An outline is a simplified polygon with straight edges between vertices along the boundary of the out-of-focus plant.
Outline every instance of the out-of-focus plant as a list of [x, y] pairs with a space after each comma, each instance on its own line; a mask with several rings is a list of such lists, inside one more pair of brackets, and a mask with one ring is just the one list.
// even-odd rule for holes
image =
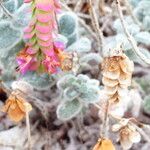
[[62, 102], [61, 103], [58, 107], [57, 111], [57, 115], [59, 119], [64, 120], [68, 120], [74, 117], [80, 112], [81, 112], [83, 107], [87, 107], [89, 105], [87, 104], [98, 102], [100, 98], [100, 94], [99, 81], [94, 79], [90, 79], [88, 76], [80, 74], [81, 75], [76, 76], [69, 74], [68, 74], [58, 81], [58, 88], [60, 89], [61, 93], [61, 94], [60, 98]]

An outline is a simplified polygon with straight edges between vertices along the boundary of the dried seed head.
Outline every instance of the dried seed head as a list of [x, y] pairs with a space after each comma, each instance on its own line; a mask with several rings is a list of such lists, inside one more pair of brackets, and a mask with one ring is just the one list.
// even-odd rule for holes
[[119, 53], [119, 55], [118, 56], [114, 56], [105, 58], [101, 66], [102, 70], [103, 78], [102, 80], [104, 85], [104, 89], [109, 96], [110, 103], [111, 102], [119, 102], [124, 96], [127, 92], [127, 87], [131, 85], [131, 79], [134, 66], [133, 62], [129, 60], [129, 58], [124, 54]]
[[141, 138], [141, 136], [136, 130], [133, 126], [129, 125], [125, 126], [124, 128], [120, 129], [120, 140], [121, 146], [125, 149], [130, 149], [131, 148], [133, 143], [137, 143], [140, 142]]
[[121, 145], [124, 149], [129, 149], [131, 148], [133, 143], [137, 143], [140, 142], [141, 138], [141, 136], [136, 130], [134, 126], [129, 123], [129, 119], [122, 119], [120, 122], [112, 126], [112, 131], [115, 132], [119, 132], [119, 137]]
[[1, 110], [1, 111], [6, 112], [11, 120], [17, 122], [21, 121], [25, 116], [26, 114], [26, 112], [28, 112], [32, 110], [32, 106], [21, 97], [17, 94], [19, 93], [13, 92], [12, 93], [9, 97], [5, 104]]

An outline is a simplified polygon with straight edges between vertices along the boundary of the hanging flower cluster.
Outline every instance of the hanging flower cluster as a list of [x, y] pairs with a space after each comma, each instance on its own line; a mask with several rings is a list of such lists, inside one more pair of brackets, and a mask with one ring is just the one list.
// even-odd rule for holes
[[21, 97], [23, 96], [19, 96], [20, 93], [16, 91], [15, 91], [10, 94], [12, 95], [10, 95], [2, 109], [2, 111], [7, 113], [9, 117], [12, 121], [18, 122], [24, 118], [26, 114], [27, 113], [31, 111], [32, 110], [32, 106]]
[[103, 76], [102, 80], [104, 85], [104, 90], [106, 93], [110, 102], [119, 102], [124, 96], [127, 90], [127, 87], [131, 85], [131, 83], [132, 73], [134, 69], [134, 65], [132, 61], [130, 61], [128, 57], [121, 51], [117, 53], [110, 57], [106, 57], [103, 62], [102, 65], [102, 72]]
[[99, 139], [95, 146], [94, 146], [93, 150], [115, 150], [115, 148], [111, 140], [107, 139]]
[[[19, 69], [22, 74], [24, 74], [28, 71], [34, 71], [38, 70], [38, 72], [44, 72], [53, 73], [57, 72], [58, 68], [60, 68], [63, 70], [65, 70], [67, 64], [64, 64], [64, 60], [66, 60], [66, 59], [70, 62], [72, 58], [71, 59], [71, 55], [68, 54], [63, 51], [65, 47], [64, 43], [60, 42], [54, 40], [57, 36], [57, 27], [56, 18], [55, 14], [60, 11], [60, 4], [58, 0], [24, 0], [25, 4], [31, 2], [32, 19], [29, 25], [25, 30], [25, 38], [29, 40], [28, 41], [24, 49], [19, 53], [17, 57], [17, 61], [19, 65]], [[69, 70], [71, 68], [70, 64], [69, 66]]]
[[132, 147], [133, 143], [137, 143], [140, 142], [141, 138], [141, 134], [140, 136], [139, 132], [136, 131], [135, 127], [131, 124], [129, 123], [129, 119], [124, 119], [120, 120], [120, 122], [112, 126], [112, 131], [115, 132], [119, 132], [119, 138], [121, 145], [124, 149], [130, 149]]

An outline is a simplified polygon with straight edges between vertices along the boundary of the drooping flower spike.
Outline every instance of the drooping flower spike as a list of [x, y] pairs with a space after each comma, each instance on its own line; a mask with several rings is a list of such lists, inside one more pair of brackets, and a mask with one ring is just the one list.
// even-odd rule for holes
[[20, 52], [17, 57], [17, 61], [19, 65], [20, 72], [24, 74], [28, 71], [37, 71], [44, 72], [53, 73], [57, 72], [58, 68], [62, 68], [61, 67], [62, 58], [68, 59], [68, 57], [67, 53], [63, 52], [62, 52], [65, 48], [64, 44], [60, 42], [55, 42], [55, 38], [57, 37], [57, 27], [56, 18], [55, 14], [60, 11], [61, 6], [58, 0], [24, 0], [25, 3], [31, 3], [32, 18], [30, 22], [28, 27], [24, 30], [25, 33], [24, 37], [29, 40], [28, 41], [26, 45], [25, 49]]

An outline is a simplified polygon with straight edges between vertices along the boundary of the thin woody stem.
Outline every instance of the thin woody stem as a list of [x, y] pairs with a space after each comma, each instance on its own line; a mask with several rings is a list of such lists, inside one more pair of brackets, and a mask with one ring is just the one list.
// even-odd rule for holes
[[[140, 127], [135, 123], [133, 122], [133, 118], [129, 118], [129, 123], [135, 127], [137, 131], [141, 134], [148, 143], [150, 143], [150, 138], [142, 128], [146, 128], [149, 129], [150, 128], [149, 125], [141, 123], [139, 123], [143, 126], [141, 127]], [[116, 116], [112, 115], [114, 114], [109, 113], [109, 110], [107, 115], [118, 121], [122, 120], [123, 118]], [[93, 105], [100, 110], [103, 108], [99, 105], [97, 104], [96, 104]], [[103, 135], [100, 136], [103, 137]]]
[[82, 6], [82, 0], [78, 0], [78, 1], [74, 9], [75, 12], [81, 11], [80, 10]]
[[99, 0], [99, 8], [101, 15], [101, 16], [105, 15], [104, 4], [105, 4], [104, 0]]
[[118, 0], [114, 0], [116, 1], [116, 5], [119, 16], [122, 26], [124, 30], [124, 32], [130, 44], [131, 44], [134, 51], [140, 59], [144, 61], [146, 64], [150, 65], [150, 59], [145, 56], [142, 52], [140, 52], [139, 48], [138, 48], [135, 40], [130, 34], [126, 26], [126, 22], [124, 20], [120, 4], [120, 1]]
[[103, 34], [99, 25], [98, 19], [95, 11], [92, 4], [92, 0], [88, 0], [88, 2], [90, 6], [90, 13], [92, 21], [93, 26], [95, 31], [97, 35], [98, 45], [100, 49], [100, 51], [99, 51], [101, 56], [103, 56], [103, 51], [104, 41]]
[[3, 10], [7, 16], [13, 19], [14, 18], [12, 14], [3, 6], [2, 1], [0, 1], [0, 6]]
[[29, 117], [29, 113], [26, 109], [26, 125], [27, 129], [28, 143], [28, 150], [32, 150], [31, 136], [30, 125]]
[[102, 127], [102, 131], [101, 134], [102, 132], [102, 137], [107, 137], [108, 135], [109, 121], [109, 107], [110, 103], [109, 105], [109, 99], [106, 104], [106, 108], [105, 109], [103, 122]]

